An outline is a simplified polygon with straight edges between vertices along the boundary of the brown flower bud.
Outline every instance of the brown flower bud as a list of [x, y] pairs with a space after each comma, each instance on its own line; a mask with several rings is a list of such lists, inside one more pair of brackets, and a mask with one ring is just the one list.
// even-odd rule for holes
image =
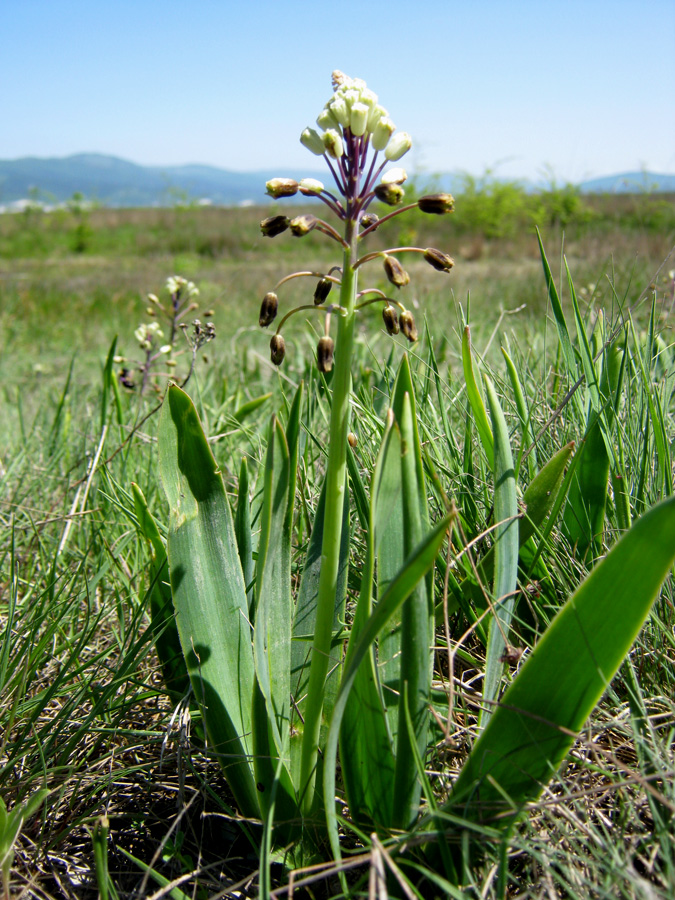
[[[376, 214], [372, 213], [367, 213], [362, 216], [360, 221], [362, 228], [365, 229], [374, 226], [379, 222], [379, 218]], [[377, 230], [374, 227], [373, 230]]]
[[334, 354], [334, 341], [328, 336], [324, 336], [319, 339], [317, 350], [317, 362], [319, 371], [323, 373], [330, 372], [333, 366]]
[[259, 325], [262, 327], [268, 327], [277, 315], [278, 305], [278, 298], [275, 292], [268, 292], [264, 297], [262, 301], [259, 318]]
[[327, 298], [332, 288], [332, 282], [328, 277], [324, 277], [319, 280], [315, 289], [313, 303], [318, 306], [323, 304]]
[[358, 440], [356, 435], [352, 432], [350, 432], [347, 437], [348, 442], [351, 448], [354, 449], [357, 445]]
[[405, 286], [410, 283], [410, 278], [408, 274], [403, 268], [399, 261], [394, 256], [385, 255], [384, 260], [384, 267], [385, 273], [389, 281], [398, 288]]
[[276, 199], [280, 197], [292, 196], [297, 193], [299, 186], [298, 182], [293, 179], [287, 178], [275, 178], [266, 182], [266, 190], [269, 195]]
[[260, 228], [263, 235], [272, 238], [286, 230], [290, 224], [290, 220], [285, 216], [281, 215], [277, 215], [263, 219], [260, 223]]
[[390, 206], [394, 206], [401, 202], [404, 196], [404, 190], [399, 184], [378, 184], [374, 189], [375, 196], [382, 202]]
[[416, 342], [418, 338], [418, 333], [412, 313], [409, 310], [405, 310], [400, 313], [399, 320], [401, 331], [408, 340], [412, 343]]
[[306, 235], [316, 227], [318, 221], [315, 216], [307, 214], [298, 216], [290, 221], [290, 228], [294, 236], [301, 237]]
[[400, 332], [399, 320], [396, 308], [391, 305], [387, 305], [383, 310], [383, 318], [386, 330], [389, 335], [396, 335]]
[[451, 194], [443, 193], [436, 193], [423, 196], [417, 202], [418, 208], [424, 213], [440, 215], [453, 212], [455, 205], [454, 199]]
[[424, 258], [431, 266], [440, 271], [449, 272], [454, 266], [454, 259], [448, 255], [434, 248], [427, 248], [424, 252]]
[[270, 342], [271, 358], [272, 364], [279, 366], [282, 362], [285, 356], [286, 349], [285, 346], [285, 340], [281, 334], [274, 334]]

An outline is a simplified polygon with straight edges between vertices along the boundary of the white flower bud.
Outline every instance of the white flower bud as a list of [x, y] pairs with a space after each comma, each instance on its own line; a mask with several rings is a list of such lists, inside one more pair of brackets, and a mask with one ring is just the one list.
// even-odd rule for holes
[[300, 140], [303, 145], [315, 155], [324, 155], [325, 149], [321, 137], [318, 132], [311, 128], [305, 128], [301, 135]]
[[324, 131], [331, 129], [337, 128], [339, 124], [332, 111], [329, 106], [328, 106], [321, 111], [316, 120], [317, 125]]
[[344, 148], [342, 138], [339, 132], [334, 129], [328, 129], [323, 136], [323, 143], [329, 156], [335, 159], [340, 158], [344, 152]]
[[159, 353], [162, 354], [166, 354], [170, 353], [172, 349], [172, 345], [168, 344], [164, 345], [159, 348]]
[[398, 132], [390, 140], [385, 149], [385, 157], [391, 161], [396, 161], [408, 152], [412, 145], [412, 140], [410, 136], [407, 132]]
[[395, 126], [391, 119], [387, 117], [382, 117], [378, 122], [373, 131], [372, 144], [373, 148], [378, 151], [384, 150], [388, 143], [391, 136], [395, 130]]
[[361, 136], [365, 133], [367, 124], [369, 109], [365, 103], [359, 102], [355, 102], [351, 108], [350, 123], [350, 128], [353, 135], [357, 136]]
[[388, 118], [388, 113], [386, 109], [376, 103], [376, 104], [372, 106], [369, 113], [367, 129], [371, 134], [374, 131], [377, 124], [383, 118]]
[[407, 179], [407, 172], [402, 168], [394, 168], [384, 173], [381, 179], [381, 184], [403, 184]]
[[293, 196], [298, 191], [298, 184], [295, 180], [288, 178], [275, 178], [266, 182], [266, 190], [269, 195], [276, 199], [280, 197]]
[[159, 305], [160, 303], [159, 299], [155, 294], [151, 293], [150, 292], [147, 296], [149, 301], [154, 304]]
[[314, 196], [319, 194], [324, 190], [324, 186], [322, 182], [316, 179], [306, 178], [299, 181], [299, 190], [303, 195]]
[[340, 126], [344, 127], [348, 127], [350, 122], [350, 112], [346, 100], [342, 96], [338, 96], [330, 102], [330, 109]]

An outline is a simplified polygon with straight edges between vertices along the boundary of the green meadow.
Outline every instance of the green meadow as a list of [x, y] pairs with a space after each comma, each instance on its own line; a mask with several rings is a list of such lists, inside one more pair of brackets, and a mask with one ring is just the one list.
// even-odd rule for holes
[[[349, 759], [369, 745], [333, 730], [324, 710], [318, 768], [328, 767], [326, 822], [300, 798], [303, 822], [284, 820], [284, 756], [266, 719], [255, 743], [252, 785], [269, 776], [275, 801], [249, 809], [234, 764], [216, 754], [218, 728], [185, 645], [176, 670], [167, 642], [176, 632], [171, 604], [187, 603], [174, 567], [210, 558], [204, 531], [178, 549], [176, 510], [219, 505], [217, 530], [242, 569], [246, 615], [269, 615], [270, 648], [276, 623], [260, 586], [273, 584], [272, 553], [286, 566], [291, 617], [304, 602], [314, 531], [320, 531], [334, 372], [317, 370], [316, 347], [323, 327], [310, 308], [284, 323], [285, 358], [280, 368], [270, 363], [270, 335], [258, 325], [261, 298], [293, 270], [316, 273], [278, 288], [280, 314], [312, 302], [315, 282], [341, 260], [321, 234], [261, 236], [261, 218], [316, 212], [316, 206], [272, 204], [269, 208], [70, 209], [0, 215], [0, 870], [5, 897], [152, 898], [306, 897], [607, 898], [672, 898], [675, 881], [675, 514], [672, 507], [675, 392], [675, 202], [668, 194], [584, 196], [567, 187], [528, 194], [515, 184], [467, 178], [453, 214], [441, 217], [415, 210], [374, 230], [368, 252], [412, 246], [437, 248], [455, 259], [452, 271], [437, 272], [420, 256], [404, 260], [411, 282], [395, 294], [415, 316], [418, 341], [387, 333], [378, 304], [357, 311], [352, 370], [348, 486], [341, 551], [344, 604], [332, 632], [338, 667], [355, 681], [325, 702], [356, 727], [379, 676], [366, 681], [354, 658], [381, 668], [413, 594], [424, 584], [434, 630], [427, 652], [432, 681], [422, 704], [425, 742], [416, 746], [402, 678], [397, 696], [399, 753], [420, 796], [399, 815], [378, 805]], [[510, 711], [521, 702], [538, 719], [535, 681], [543, 693], [563, 697], [551, 716], [554, 749], [530, 756]], [[499, 769], [482, 789], [495, 808], [481, 809], [476, 749], [508, 747], [528, 784]], [[386, 531], [409, 502], [422, 512], [418, 531]], [[199, 292], [181, 295], [180, 321], [171, 307], [169, 276], [181, 276]], [[393, 291], [376, 260], [363, 276], [382, 294]], [[572, 634], [575, 610], [589, 617], [588, 644]], [[163, 332], [155, 342], [134, 332], [155, 321]], [[409, 448], [415, 474], [392, 474]], [[272, 494], [286, 486], [283, 528]], [[229, 577], [212, 575], [213, 604]], [[363, 600], [369, 564], [376, 589]], [[169, 381], [184, 387], [163, 404]], [[416, 588], [395, 587], [414, 570]], [[224, 676], [219, 698], [237, 693]], [[277, 524], [287, 542], [273, 551]]]

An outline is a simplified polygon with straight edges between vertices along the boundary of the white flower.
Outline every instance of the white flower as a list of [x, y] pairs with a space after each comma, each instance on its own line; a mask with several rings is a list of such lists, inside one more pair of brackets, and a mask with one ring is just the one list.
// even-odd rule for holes
[[168, 344], [161, 346], [159, 349], [159, 353], [163, 354], [167, 354], [171, 352], [172, 348], [172, 344]]
[[377, 151], [384, 150], [395, 130], [395, 126], [392, 120], [387, 117], [381, 117], [377, 123], [373, 132], [372, 142], [373, 148]]
[[362, 136], [366, 131], [369, 111], [369, 107], [364, 103], [359, 101], [352, 105], [350, 117], [350, 128], [352, 133], [356, 136]]

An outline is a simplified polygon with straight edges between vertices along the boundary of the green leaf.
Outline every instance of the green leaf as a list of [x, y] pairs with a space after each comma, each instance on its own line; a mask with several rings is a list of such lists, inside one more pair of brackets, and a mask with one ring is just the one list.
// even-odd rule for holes
[[649, 614], [653, 602], [675, 558], [675, 498], [670, 498], [651, 509], [627, 532], [563, 606], [504, 695], [462, 769], [446, 809], [475, 821], [495, 817], [499, 827], [505, 831], [526, 802], [535, 800], [560, 765], [580, 729], [610, 683]]
[[204, 434], [192, 401], [179, 387], [171, 385], [163, 403], [159, 429], [160, 476], [170, 509], [170, 525], [167, 545], [171, 584], [179, 634], [194, 692], [202, 709], [212, 751], [219, 760], [243, 815], [257, 816], [259, 812], [257, 791], [251, 768], [251, 702], [255, 678], [245, 583], [237, 551], [234, 526], [221, 475]]
[[245, 457], [242, 457], [240, 469], [237, 496], [237, 503], [235, 515], [235, 529], [238, 551], [245, 584], [247, 588], [247, 600], [250, 614], [253, 614], [255, 590], [254, 585], [254, 572], [252, 538], [251, 511], [248, 464]]
[[507, 427], [499, 401], [491, 381], [486, 375], [484, 379], [490, 408], [494, 438], [494, 514], [497, 525], [495, 529], [493, 602], [495, 606], [490, 622], [486, 655], [486, 665], [483, 688], [483, 701], [479, 717], [479, 728], [484, 728], [492, 714], [492, 705], [498, 696], [503, 667], [502, 657], [507, 646], [514, 606], [517, 580], [519, 542], [518, 513], [515, 474]]
[[493, 466], [494, 442], [484, 403], [474, 371], [472, 353], [470, 330], [468, 324], [464, 330], [462, 341], [462, 353], [463, 367], [468, 399], [472, 409], [477, 430], [490, 466]]
[[271, 393], [267, 393], [251, 400], [239, 406], [232, 416], [233, 419], [239, 423], [243, 421], [254, 412], [269, 399], [272, 395]]

